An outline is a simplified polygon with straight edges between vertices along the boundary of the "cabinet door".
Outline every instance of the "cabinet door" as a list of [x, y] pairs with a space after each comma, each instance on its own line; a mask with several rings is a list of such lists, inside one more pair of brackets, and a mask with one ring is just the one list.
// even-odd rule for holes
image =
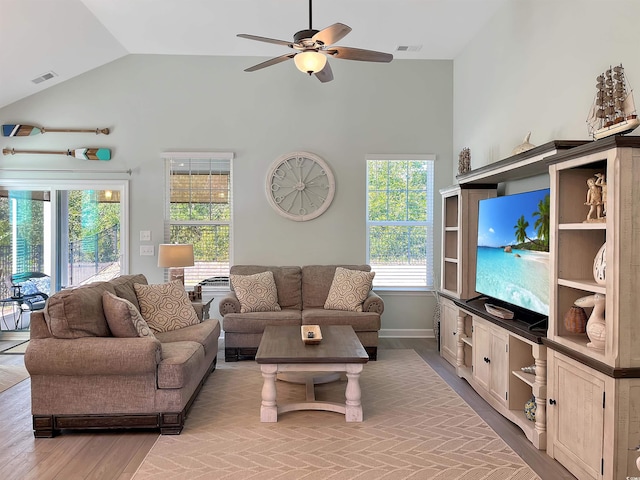
[[499, 329], [491, 328], [491, 339], [490, 369], [491, 371], [489, 389], [491, 394], [502, 403], [506, 405], [508, 400], [507, 396], [508, 384], [508, 368], [509, 364], [508, 353], [508, 335], [503, 330]]
[[605, 383], [598, 373], [553, 351], [549, 361], [549, 372], [547, 420], [549, 437], [547, 453], [564, 465], [572, 474], [581, 479], [602, 479], [601, 469], [603, 454], [604, 416], [604, 401]]
[[453, 303], [445, 299], [441, 299], [440, 307], [441, 311], [440, 319], [441, 323], [440, 327], [441, 345], [441, 356], [454, 366], [456, 366], [457, 350], [457, 309]]
[[474, 361], [473, 368], [475, 380], [479, 386], [488, 392], [503, 405], [507, 405], [508, 373], [508, 334], [501, 329], [495, 328], [483, 321], [474, 317], [473, 349], [474, 353]]
[[491, 372], [490, 357], [491, 357], [492, 339], [491, 332], [486, 324], [479, 321], [474, 316], [473, 341], [473, 376], [477, 384], [486, 391], [490, 391]]

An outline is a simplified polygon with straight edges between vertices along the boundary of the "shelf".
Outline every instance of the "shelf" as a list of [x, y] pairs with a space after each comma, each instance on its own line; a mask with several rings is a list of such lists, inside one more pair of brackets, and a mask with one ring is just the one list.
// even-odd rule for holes
[[510, 415], [513, 422], [521, 428], [529, 440], [532, 441], [534, 430], [535, 432], [535, 422], [528, 419], [524, 412], [524, 404], [521, 410], [509, 410]]
[[535, 382], [535, 375], [516, 370], [512, 371], [513, 375], [521, 380], [528, 385], [532, 387], [534, 387], [533, 386]]
[[588, 279], [560, 279], [560, 277], [557, 281], [558, 285], [572, 288], [586, 291], [595, 293], [606, 294], [606, 286], [597, 284], [594, 280]]
[[470, 346], [471, 347], [473, 347], [473, 342], [471, 337], [460, 337], [463, 343], [464, 343]]
[[558, 230], [606, 230], [606, 222], [599, 222], [597, 223], [563, 223], [558, 225]]

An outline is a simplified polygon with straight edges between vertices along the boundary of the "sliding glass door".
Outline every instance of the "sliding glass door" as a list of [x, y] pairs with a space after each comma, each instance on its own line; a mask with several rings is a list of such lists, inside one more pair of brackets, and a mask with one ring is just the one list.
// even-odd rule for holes
[[127, 271], [127, 243], [128, 181], [99, 182], [86, 180], [67, 181], [57, 186], [55, 181], [49, 181], [47, 187], [25, 180], [0, 180], [0, 330], [20, 330], [28, 327], [28, 312], [42, 308], [47, 297], [59, 289], [77, 286], [99, 280], [107, 280]]

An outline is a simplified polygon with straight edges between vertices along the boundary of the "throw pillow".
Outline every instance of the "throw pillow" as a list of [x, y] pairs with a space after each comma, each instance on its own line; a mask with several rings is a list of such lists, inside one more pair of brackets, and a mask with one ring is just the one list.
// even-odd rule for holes
[[241, 313], [256, 312], [281, 311], [281, 307], [278, 303], [277, 290], [273, 274], [270, 270], [252, 275], [239, 275], [231, 274], [230, 279], [241, 306]]
[[123, 298], [118, 297], [110, 292], [104, 291], [102, 297], [103, 307], [109, 328], [115, 337], [155, 337], [149, 326], [135, 306], [129, 301]]
[[146, 285], [135, 283], [134, 287], [140, 307], [140, 313], [155, 333], [170, 331], [200, 323], [200, 321], [184, 287], [180, 281], [176, 280], [165, 284]]
[[367, 297], [372, 287], [372, 281], [376, 272], [369, 272], [346, 269], [342, 267], [337, 267], [335, 273], [324, 308], [331, 310], [341, 310], [362, 312], [362, 304]]

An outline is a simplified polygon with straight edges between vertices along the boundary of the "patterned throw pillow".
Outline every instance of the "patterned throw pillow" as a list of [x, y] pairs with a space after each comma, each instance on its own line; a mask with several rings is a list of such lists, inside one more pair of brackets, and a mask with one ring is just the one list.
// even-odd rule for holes
[[372, 287], [372, 281], [376, 272], [369, 272], [346, 269], [342, 267], [337, 267], [324, 308], [330, 310], [341, 310], [362, 312], [362, 304], [367, 297]]
[[277, 290], [274, 279], [273, 272], [268, 271], [251, 275], [239, 275], [231, 274], [230, 279], [241, 306], [241, 313], [256, 312], [281, 311], [281, 309], [278, 303]]
[[170, 331], [200, 323], [199, 319], [181, 282], [177, 280], [164, 284], [146, 285], [135, 283], [134, 287], [140, 306], [141, 315], [155, 333]]
[[103, 307], [109, 328], [115, 337], [155, 337], [149, 326], [135, 306], [129, 301], [123, 298], [118, 297], [110, 292], [104, 291], [102, 297]]

